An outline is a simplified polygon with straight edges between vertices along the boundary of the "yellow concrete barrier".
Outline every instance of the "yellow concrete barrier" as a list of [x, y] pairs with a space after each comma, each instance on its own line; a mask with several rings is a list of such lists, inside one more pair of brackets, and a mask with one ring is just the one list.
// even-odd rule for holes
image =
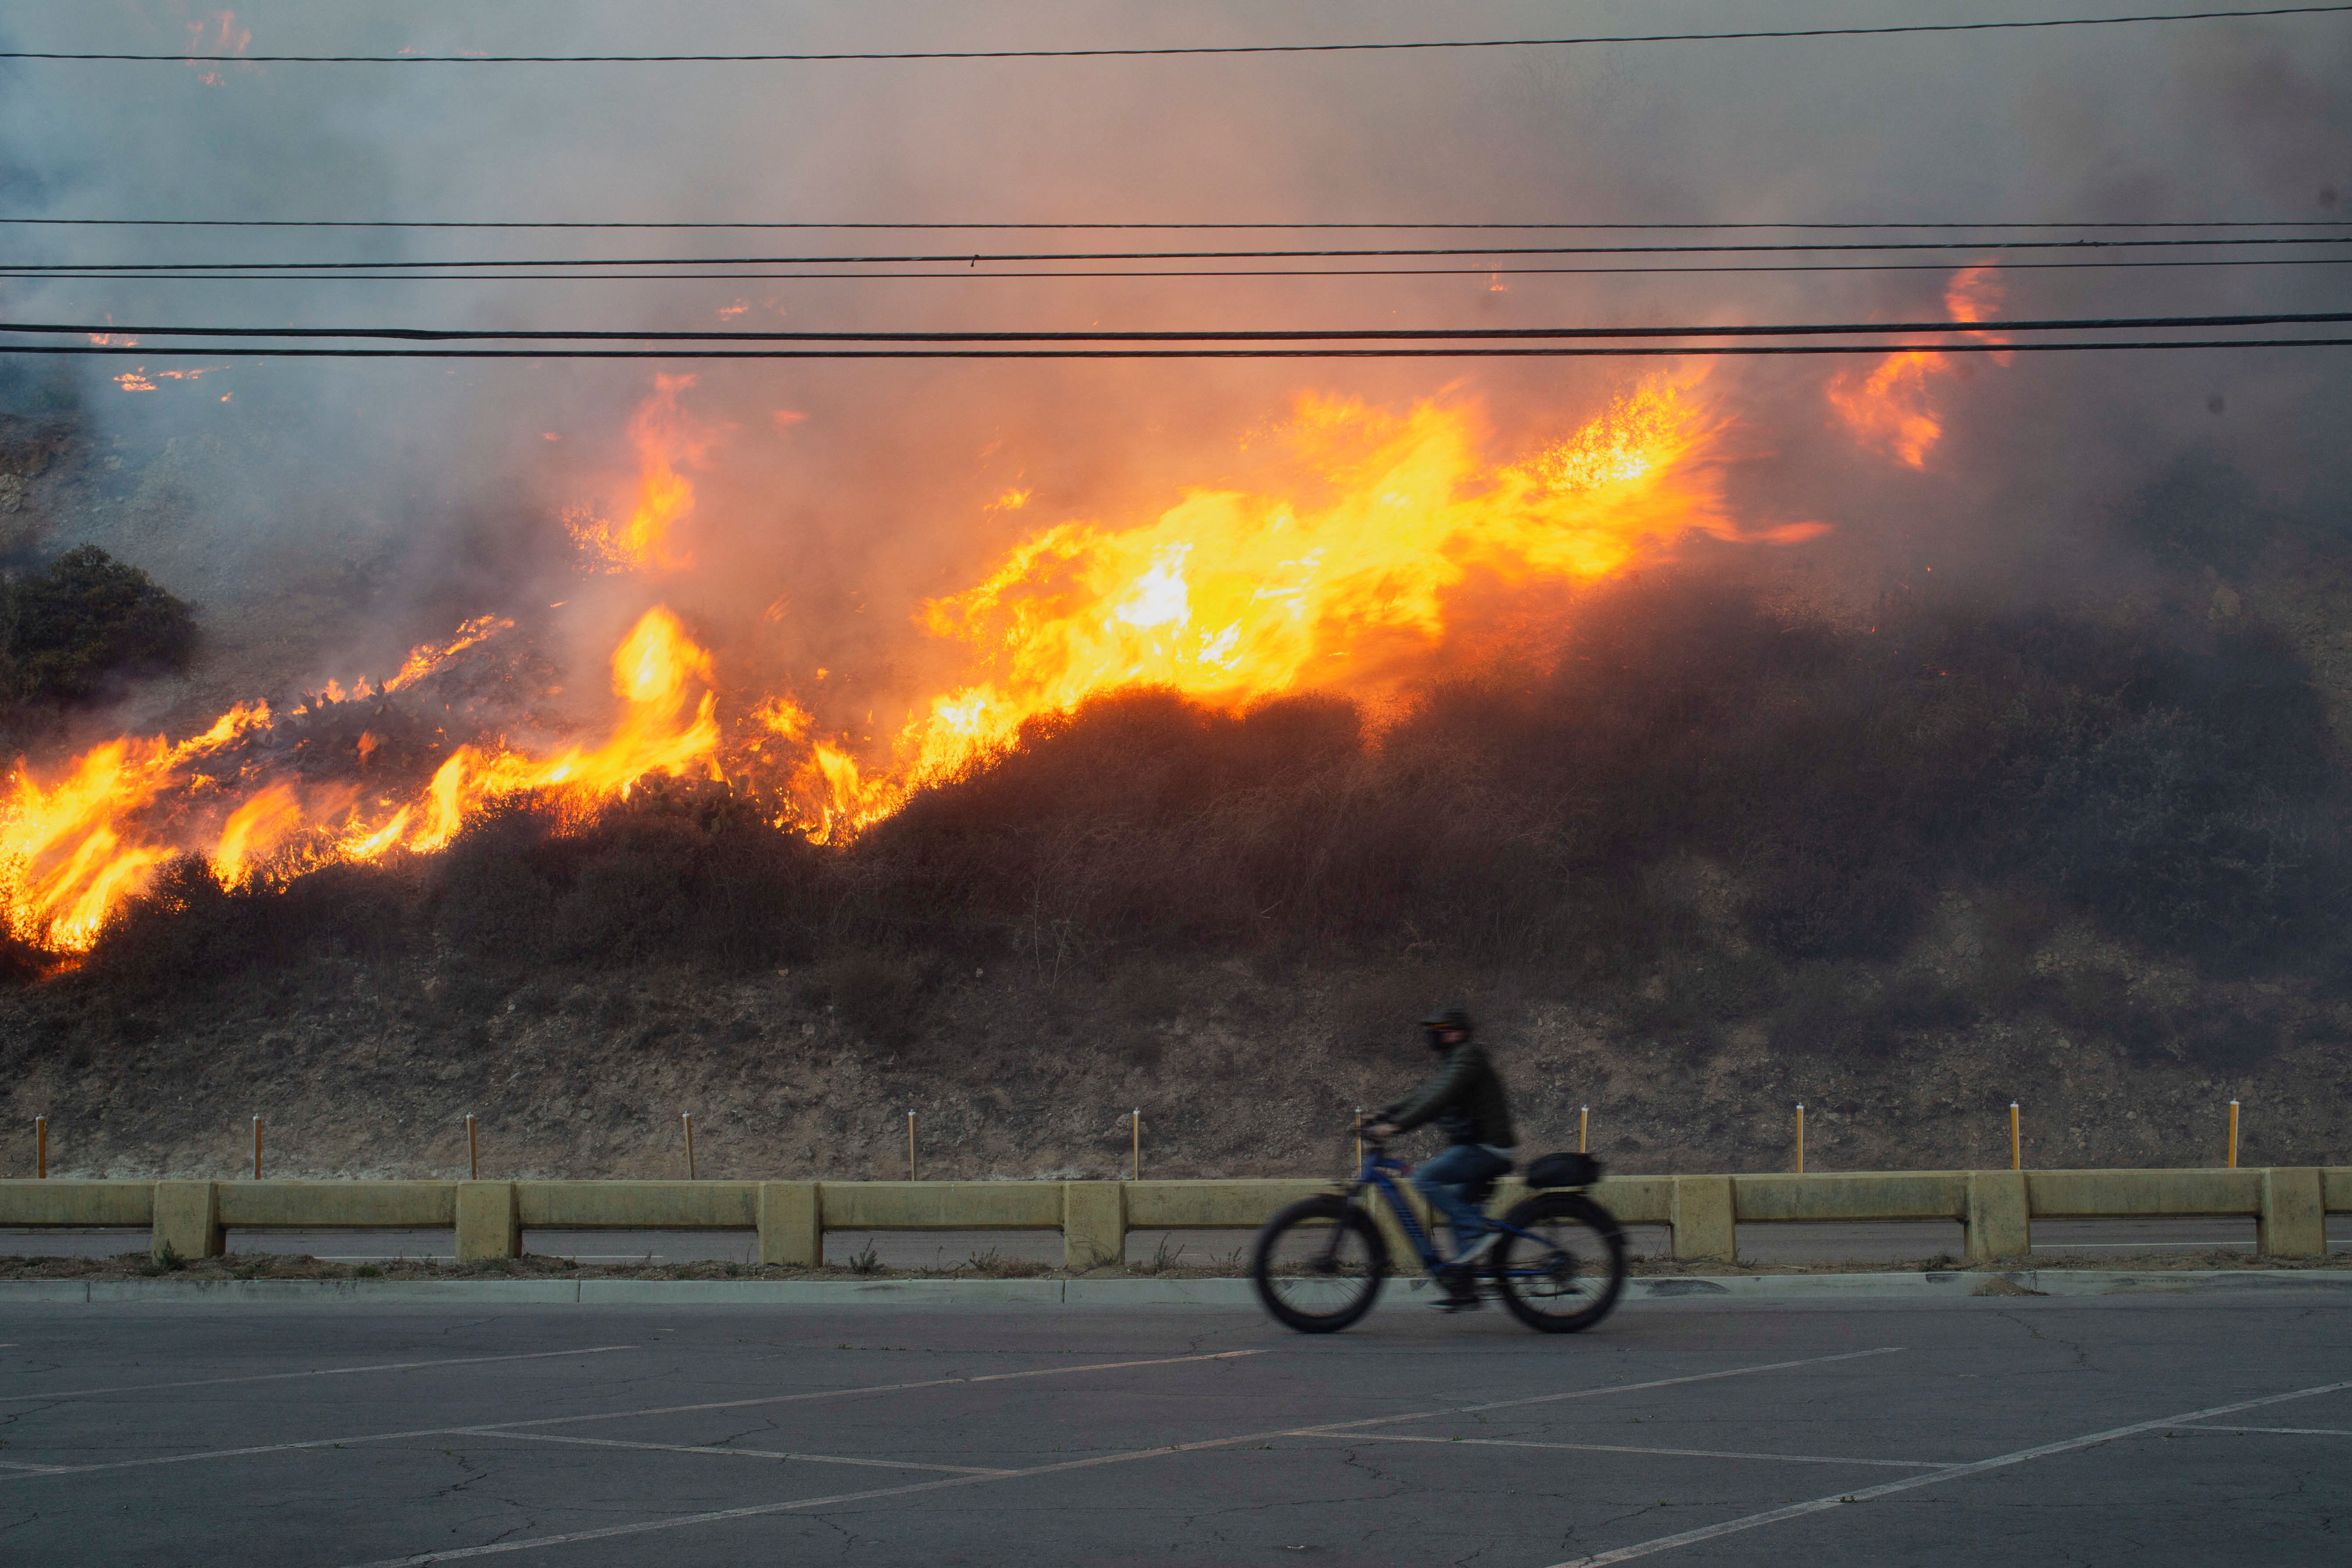
[[1124, 1264], [1128, 1214], [1123, 1182], [1072, 1182], [1064, 1184], [1064, 1213], [1062, 1226], [1066, 1267], [1073, 1271]]
[[822, 1222], [825, 1230], [1059, 1229], [1064, 1222], [1063, 1184], [1051, 1182], [892, 1182], [830, 1183], [820, 1183]]
[[188, 1259], [222, 1256], [225, 1251], [225, 1228], [220, 1221], [216, 1183], [195, 1181], [165, 1181], [155, 1184], [152, 1206], [152, 1257], [160, 1263], [174, 1258]]
[[1678, 1176], [1674, 1178], [1669, 1221], [1675, 1259], [1734, 1261], [1737, 1256], [1734, 1179], [1728, 1176]]
[[[1082, 1268], [1120, 1259], [1129, 1229], [1255, 1228], [1287, 1205], [1334, 1184], [1308, 1179], [1090, 1182], [388, 1182], [0, 1180], [0, 1227], [151, 1226], [156, 1256], [219, 1256], [227, 1228], [454, 1228], [458, 1257], [469, 1260], [515, 1256], [525, 1228], [757, 1229], [763, 1262], [819, 1265], [826, 1230], [1061, 1230], [1066, 1262]], [[1671, 1226], [1677, 1258], [1733, 1258], [1739, 1223], [1957, 1219], [1967, 1226], [1969, 1258], [1979, 1261], [2025, 1255], [2034, 1217], [2253, 1216], [2261, 1251], [2284, 1258], [2324, 1256], [2326, 1215], [2352, 1211], [2352, 1166], [2293, 1168], [1640, 1175], [1605, 1178], [1591, 1194], [1625, 1224]], [[1489, 1211], [1498, 1213], [1527, 1194], [1515, 1178], [1500, 1184]]]
[[151, 1181], [15, 1179], [0, 1181], [0, 1223], [12, 1226], [144, 1226], [152, 1223], [156, 1184]]
[[750, 1181], [522, 1181], [514, 1184], [521, 1224], [527, 1228], [572, 1228], [751, 1229], [757, 1226], [758, 1182]]
[[2031, 1256], [2031, 1213], [2028, 1185], [2023, 1172], [2012, 1169], [1978, 1171], [1968, 1173], [1967, 1209], [1964, 1218], [1966, 1256], [1969, 1261], [1981, 1262]]
[[759, 1184], [758, 1218], [762, 1264], [816, 1268], [824, 1263], [824, 1234], [820, 1184], [813, 1182], [764, 1182]]
[[2095, 1171], [2027, 1171], [2031, 1209], [2035, 1217], [2091, 1217], [2190, 1216], [2257, 1214], [2260, 1206], [2261, 1172], [2249, 1169], [2157, 1169]]
[[1964, 1173], [1772, 1173], [1732, 1176], [1734, 1214], [1738, 1222], [1864, 1221], [1966, 1218], [1968, 1179]]
[[2352, 1212], [2352, 1166], [2322, 1168], [2324, 1209], [2330, 1213]]
[[456, 1223], [455, 1184], [444, 1181], [328, 1181], [243, 1180], [216, 1184], [220, 1221], [225, 1226], [241, 1228], [447, 1228]]
[[455, 1184], [455, 1256], [459, 1263], [484, 1261], [519, 1257], [521, 1253], [522, 1226], [516, 1183], [470, 1179]]
[[1130, 1229], [1206, 1228], [1256, 1228], [1287, 1205], [1333, 1188], [1328, 1181], [1273, 1179], [1269, 1180], [1152, 1180], [1126, 1183], [1127, 1223]]

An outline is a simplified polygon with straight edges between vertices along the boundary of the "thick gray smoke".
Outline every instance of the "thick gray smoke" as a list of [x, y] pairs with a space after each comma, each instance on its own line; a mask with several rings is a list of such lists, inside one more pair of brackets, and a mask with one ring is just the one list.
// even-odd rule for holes
[[[2352, 183], [2352, 23], [2321, 17], [1955, 37], [1211, 59], [469, 68], [17, 64], [0, 79], [0, 216], [468, 220], [1941, 222], [2343, 218]], [[1244, 442], [1311, 390], [1398, 403], [1440, 392], [1485, 401], [1502, 443], [1571, 426], [1638, 373], [1606, 362], [763, 364], [220, 361], [204, 376], [117, 389], [137, 362], [77, 361], [65, 372], [126, 476], [106, 504], [54, 521], [50, 548], [92, 538], [202, 602], [226, 670], [288, 678], [369, 668], [465, 615], [566, 604], [575, 658], [593, 660], [620, 622], [658, 594], [744, 651], [800, 670], [824, 663], [887, 689], [916, 600], [970, 584], [1019, 532], [1064, 517], [1138, 518], [1244, 469]], [[2084, 539], [2190, 460], [2242, 474], [2282, 509], [2326, 509], [2345, 480], [2346, 350], [2019, 358], [1936, 379], [1944, 437], [1916, 470], [1847, 429], [1825, 393], [1842, 361], [1727, 362], [1713, 374], [1734, 411], [1732, 493], [1754, 521], [1828, 521], [1822, 558], [1904, 573], [1927, 564], [2002, 578], [2060, 538]], [[1950, 271], [1002, 280], [968, 265], [944, 280], [0, 281], [7, 318], [129, 323], [1034, 329], [1696, 322], [1940, 318]], [[59, 8], [0, 27], [8, 47], [538, 53], [948, 48], [1654, 31], [1851, 21], [1843, 7], [1721, 5], [1068, 4], [1021, 7], [598, 4], [251, 5], [228, 13], [128, 1]], [[0, 241], [16, 262], [485, 259], [1254, 247], [1297, 234], [99, 229], [6, 226]], [[678, 406], [712, 437], [685, 538], [697, 569], [667, 580], [583, 579], [556, 519], [566, 507], [615, 508], [636, 465], [625, 430], [659, 370], [695, 374]], [[2026, 317], [2331, 309], [2346, 298], [2339, 266], [2008, 270], [2000, 313]], [[1949, 6], [1903, 4], [1869, 19], [1949, 19]], [[19, 398], [52, 367], [16, 368]]]

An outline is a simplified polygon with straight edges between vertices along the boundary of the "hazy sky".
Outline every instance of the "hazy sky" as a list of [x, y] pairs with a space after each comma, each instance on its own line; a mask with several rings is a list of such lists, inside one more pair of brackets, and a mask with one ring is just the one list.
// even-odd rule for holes
[[[2352, 17], [2320, 17], [1948, 37], [1230, 58], [589, 67], [192, 66], [18, 63], [0, 68], [0, 216], [602, 220], [1775, 223], [2304, 220], [2352, 217]], [[968, 583], [1021, 528], [1061, 515], [1141, 515], [1231, 471], [1240, 440], [1313, 390], [1397, 402], [1440, 392], [1485, 401], [1499, 436], [1574, 424], [1637, 372], [1604, 363], [979, 364], [703, 366], [681, 404], [715, 430], [702, 506], [728, 521], [698, 591], [726, 614], [793, 584], [826, 629], [866, 605], [895, 628], [914, 597]], [[1254, 279], [995, 279], [934, 280], [0, 282], [0, 310], [17, 320], [588, 327], [1240, 327], [1894, 320], [1940, 315], [1948, 271]], [[1723, 366], [1748, 457], [1734, 492], [1772, 513], [1832, 521], [1843, 539], [1977, 560], [2129, 494], [2191, 449], [2239, 465], [2294, 504], [2340, 506], [2348, 351], [2018, 360], [1949, 381], [1944, 446], [1918, 472], [1857, 447], [1827, 405], [1823, 361]], [[92, 0], [0, 20], [8, 48], [246, 47], [248, 52], [552, 52], [957, 48], [1524, 36], [1979, 18], [1985, 7], [1924, 4], [336, 4], [198, 7]], [[465, 539], [488, 510], [552, 510], [630, 467], [624, 422], [652, 387], [648, 364], [247, 364], [132, 398], [106, 383], [122, 366], [86, 361], [93, 407], [125, 428], [266, 435], [239, 506], [214, 518], [226, 551], [271, 516], [331, 512], [360, 552], [371, 531]], [[362, 260], [1223, 247], [1242, 236], [2, 229], [16, 261]], [[2018, 270], [2002, 275], [2007, 316], [2340, 309], [2347, 268], [2259, 267]], [[983, 510], [1014, 483], [1039, 496], [1022, 520]], [[2038, 0], [1999, 15], [2074, 15], [2083, 0]]]

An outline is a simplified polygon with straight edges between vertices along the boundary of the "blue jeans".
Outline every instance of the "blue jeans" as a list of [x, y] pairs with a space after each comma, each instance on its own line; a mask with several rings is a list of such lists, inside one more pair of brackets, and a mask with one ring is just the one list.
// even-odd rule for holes
[[1464, 1197], [1464, 1190], [1509, 1172], [1513, 1163], [1478, 1144], [1456, 1144], [1416, 1168], [1411, 1178], [1413, 1184], [1446, 1219], [1454, 1237], [1455, 1256], [1490, 1227], [1480, 1209]]

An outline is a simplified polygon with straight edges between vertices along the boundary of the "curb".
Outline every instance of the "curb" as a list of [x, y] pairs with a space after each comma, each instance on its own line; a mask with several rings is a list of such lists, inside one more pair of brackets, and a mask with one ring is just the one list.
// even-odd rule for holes
[[[622, 1305], [630, 1306], [754, 1305], [778, 1307], [1256, 1307], [1252, 1282], [1240, 1279], [1067, 1279], [715, 1280], [583, 1279], [436, 1281], [113, 1279], [0, 1281], [0, 1306], [162, 1303]], [[2319, 1272], [2242, 1270], [2124, 1271], [2026, 1269], [2010, 1271], [1638, 1277], [1629, 1280], [1623, 1302], [1802, 1300], [1939, 1300], [1990, 1295], [2073, 1297], [2208, 1294], [2220, 1291], [2332, 1292], [2352, 1297], [2352, 1270]]]

